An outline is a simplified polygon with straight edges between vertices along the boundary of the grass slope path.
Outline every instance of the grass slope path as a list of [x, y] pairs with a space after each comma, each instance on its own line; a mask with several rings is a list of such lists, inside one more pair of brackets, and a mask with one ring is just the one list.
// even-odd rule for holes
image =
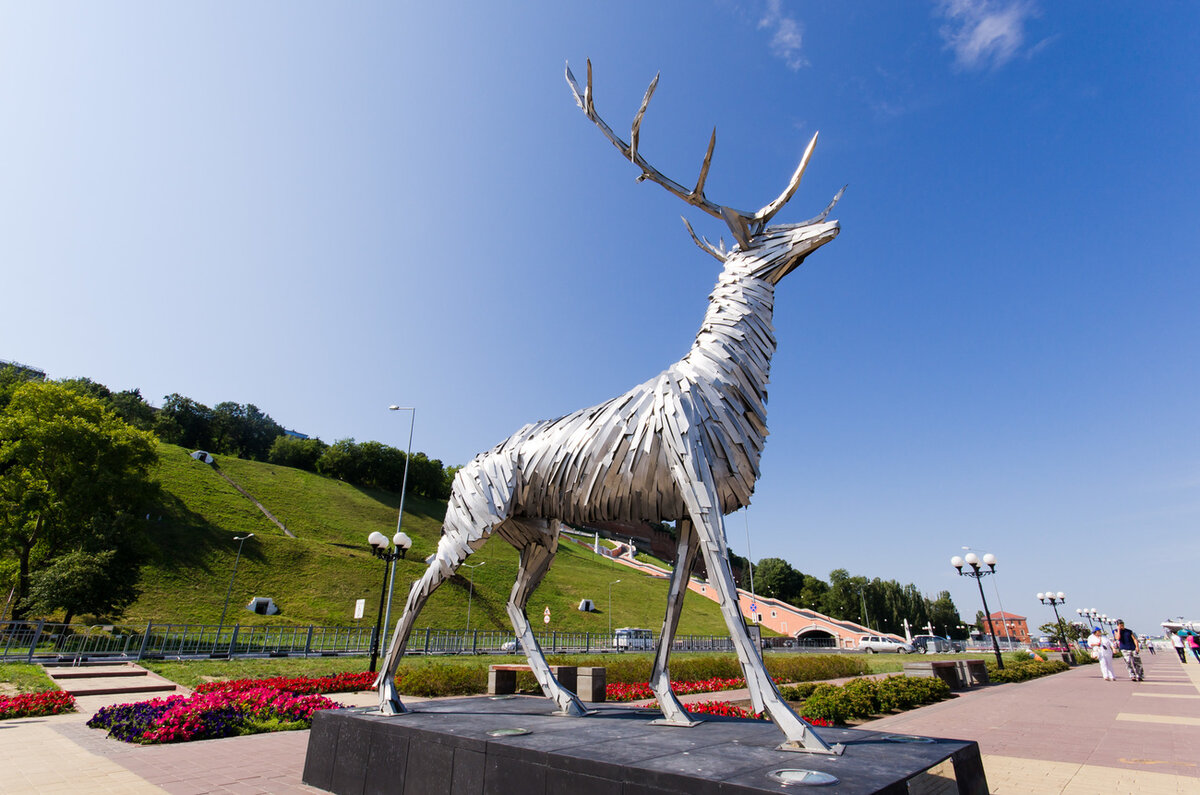
[[291, 538], [298, 537], [293, 533], [277, 518], [258, 500], [245, 489], [222, 471], [218, 464], [214, 462], [211, 465], [214, 471], [240, 493], [254, 504], [267, 518], [282, 530], [285, 535]]

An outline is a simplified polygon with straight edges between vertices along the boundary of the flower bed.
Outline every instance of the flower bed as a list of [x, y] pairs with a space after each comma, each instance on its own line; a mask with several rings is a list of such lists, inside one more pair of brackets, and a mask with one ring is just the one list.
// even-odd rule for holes
[[71, 694], [61, 691], [45, 691], [34, 693], [25, 693], [12, 696], [0, 696], [0, 719], [34, 717], [75, 711], [75, 700]]
[[[765, 715], [757, 715], [746, 709], [727, 701], [703, 701], [684, 705], [687, 712], [693, 714], [708, 714], [722, 716], [762, 720], [768, 720]], [[831, 722], [823, 718], [803, 716], [805, 720], [813, 726], [832, 726]], [[651, 710], [656, 707], [646, 707]]]
[[342, 706], [321, 695], [299, 695], [267, 686], [237, 690], [220, 690], [101, 708], [87, 723], [88, 727], [108, 729], [108, 736], [127, 742], [144, 743], [171, 743], [274, 731], [310, 728], [314, 711], [325, 709], [336, 709]]
[[[744, 678], [729, 678], [716, 677], [701, 681], [677, 681], [671, 683], [671, 689], [677, 695], [711, 692], [744, 688], [746, 683]], [[613, 702], [622, 702], [656, 698], [648, 683], [628, 683], [614, 682], [606, 685], [606, 700]]]
[[278, 677], [263, 679], [247, 679], [209, 682], [198, 685], [195, 689], [195, 693], [230, 692], [240, 692], [264, 688], [288, 692], [297, 695], [324, 693], [352, 692], [372, 689], [376, 674], [371, 672], [349, 672], [321, 677]]

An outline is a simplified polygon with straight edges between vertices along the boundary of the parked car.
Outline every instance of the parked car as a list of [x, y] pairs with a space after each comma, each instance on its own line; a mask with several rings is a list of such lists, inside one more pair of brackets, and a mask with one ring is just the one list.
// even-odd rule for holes
[[918, 635], [913, 638], [912, 645], [917, 652], [922, 653], [936, 653], [961, 652], [963, 649], [962, 645], [942, 636], [930, 635]]
[[869, 653], [914, 653], [914, 646], [888, 637], [876, 635], [865, 635], [860, 638], [858, 648]]

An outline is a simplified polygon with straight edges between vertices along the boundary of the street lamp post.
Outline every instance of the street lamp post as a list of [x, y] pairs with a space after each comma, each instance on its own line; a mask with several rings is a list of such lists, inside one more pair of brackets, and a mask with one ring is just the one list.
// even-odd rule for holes
[[609, 593], [608, 616], [608, 628], [609, 642], [612, 643], [612, 586], [621, 582], [618, 578], [617, 580], [610, 582], [608, 588]]
[[[415, 408], [391, 405], [387, 408], [391, 411], [408, 411], [412, 412], [410, 420], [410, 432], [405, 457], [405, 465], [402, 480], [401, 492], [396, 529], [398, 535], [403, 535], [407, 542], [405, 549], [410, 548], [412, 543], [408, 536], [402, 533], [403, 510], [405, 499], [408, 472], [411, 455], [413, 431], [415, 426]], [[394, 583], [395, 565], [393, 560], [387, 588], [387, 596], [383, 627], [384, 635], [381, 639], [381, 645], [386, 636], [387, 629], [390, 625], [390, 612]]]
[[[381, 643], [381, 634], [384, 615], [384, 605], [388, 596], [389, 574], [394, 572], [394, 561], [405, 556], [412, 543], [406, 534], [397, 532], [390, 541], [386, 536], [376, 531], [371, 533], [368, 538], [372, 555], [384, 561], [384, 573], [376, 625], [372, 638], [369, 672], [375, 672]], [[389, 549], [393, 544], [395, 548]]]
[[[970, 577], [976, 580], [984, 607], [984, 611], [988, 624], [998, 668], [1003, 670], [1004, 666], [995, 630], [981, 583], [982, 577], [995, 573], [996, 557], [990, 553], [983, 555], [982, 562], [989, 567], [987, 571], [981, 570], [980, 559], [975, 553], [971, 552], [964, 557], [954, 556], [951, 560], [952, 565], [957, 569], [959, 574]], [[964, 563], [970, 566], [972, 570], [968, 572], [963, 570]]]
[[1058, 627], [1060, 637], [1066, 650], [1070, 651], [1070, 645], [1066, 637], [1065, 627], [1057, 609], [1057, 606], [1066, 602], [1064, 592], [1049, 592], [1039, 593], [1035, 596], [1043, 605], [1048, 604], [1053, 608], [1056, 618], [1056, 626]]
[[219, 643], [224, 621], [226, 617], [228, 605], [237, 570], [244, 541], [255, 536], [251, 533], [243, 537], [235, 537], [233, 540], [239, 541], [239, 546], [235, 558], [235, 562], [231, 576], [216, 636], [213, 647], [214, 653]]
[[[473, 576], [468, 572], [469, 588], [469, 593], [468, 610], [466, 620], [466, 628], [469, 633], [470, 630], [470, 622], [471, 610], [473, 599]], [[486, 560], [475, 564], [462, 563], [462, 566], [469, 569], [477, 568], [486, 564]]]

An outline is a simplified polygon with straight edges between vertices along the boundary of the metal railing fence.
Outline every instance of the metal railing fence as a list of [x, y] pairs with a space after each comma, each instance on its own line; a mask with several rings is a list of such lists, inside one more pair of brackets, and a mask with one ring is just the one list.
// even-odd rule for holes
[[[370, 626], [291, 626], [178, 624], [150, 622], [144, 626], [118, 625], [69, 625], [38, 620], [0, 622], [0, 661], [81, 663], [86, 660], [198, 659], [202, 658], [369, 655], [375, 630]], [[406, 655], [517, 654], [522, 652], [512, 633], [493, 630], [459, 630], [425, 628], [414, 630], [406, 649]], [[547, 654], [621, 653], [625, 651], [652, 651], [657, 646], [658, 632], [641, 648], [616, 647], [614, 636], [606, 633], [542, 631], [534, 633], [538, 643]], [[683, 635], [673, 640], [674, 651], [705, 652], [733, 652], [733, 642], [727, 635]], [[764, 638], [763, 647], [773, 651], [837, 652], [833, 639]]]

